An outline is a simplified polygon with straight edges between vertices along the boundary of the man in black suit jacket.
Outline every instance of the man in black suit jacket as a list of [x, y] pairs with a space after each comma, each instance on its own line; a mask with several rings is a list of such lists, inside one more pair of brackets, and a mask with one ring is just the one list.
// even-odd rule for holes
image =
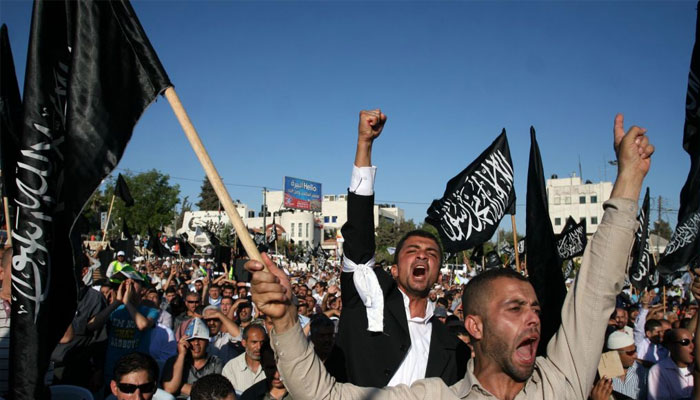
[[341, 283], [343, 307], [336, 343], [344, 355], [348, 381], [356, 385], [379, 387], [403, 383], [408, 384], [425, 377], [441, 377], [448, 386], [463, 378], [469, 354], [465, 345], [449, 332], [441, 322], [432, 317], [433, 305], [428, 299], [429, 291], [437, 280], [443, 253], [436, 238], [426, 231], [411, 231], [397, 244], [391, 275], [382, 269], [373, 267], [375, 250], [373, 209], [374, 204], [373, 185], [375, 167], [371, 167], [371, 151], [373, 142], [381, 133], [387, 117], [379, 110], [361, 111], [358, 132], [358, 142], [354, 168], [348, 198], [348, 220], [342, 228], [344, 240], [344, 262]]

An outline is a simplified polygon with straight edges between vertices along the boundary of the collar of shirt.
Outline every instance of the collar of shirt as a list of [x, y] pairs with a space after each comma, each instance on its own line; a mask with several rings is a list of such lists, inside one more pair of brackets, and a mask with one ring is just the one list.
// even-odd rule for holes
[[249, 367], [249, 366], [245, 357], [245, 353], [244, 353], [241, 358], [242, 358], [242, 368], [239, 370], [242, 372], [248, 370], [249, 370], [255, 374], [257, 375], [262, 369], [260, 364], [258, 367], [258, 370], [256, 371]]
[[692, 365], [686, 368], [687, 373], [683, 374], [682, 368], [677, 365], [670, 356], [658, 362], [660, 368], [671, 370], [675, 371], [679, 376], [683, 377], [692, 375]]
[[417, 323], [428, 324], [433, 315], [435, 305], [428, 300], [426, 303], [425, 317], [415, 317], [411, 318], [410, 309], [410, 301], [409, 297], [405, 294], [401, 288], [398, 289], [401, 294], [403, 299], [404, 307], [406, 313], [407, 321]]

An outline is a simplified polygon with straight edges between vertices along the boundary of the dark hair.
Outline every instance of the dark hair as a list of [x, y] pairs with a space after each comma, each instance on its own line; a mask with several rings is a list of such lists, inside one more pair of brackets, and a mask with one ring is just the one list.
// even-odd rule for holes
[[191, 400], [222, 400], [230, 394], [235, 392], [234, 388], [229, 380], [221, 374], [210, 374], [198, 379], [192, 386], [190, 396]]
[[238, 312], [242, 310], [243, 309], [247, 308], [252, 309], [252, 304], [248, 302], [243, 302], [238, 305], [237, 310]]
[[165, 291], [166, 294], [175, 293], [177, 293], [177, 291], [175, 287], [171, 286], [169, 286]]
[[416, 236], [425, 238], [433, 240], [436, 243], [440, 253], [438, 263], [439, 261], [438, 267], [441, 267], [443, 253], [441, 245], [437, 238], [432, 234], [424, 230], [414, 230], [407, 233], [401, 238], [396, 246], [396, 249], [394, 253], [394, 265], [398, 265], [399, 259], [399, 255], [403, 246], [408, 238]]
[[113, 370], [114, 381], [119, 382], [123, 376], [133, 372], [144, 370], [148, 372], [149, 381], [157, 381], [159, 374], [159, 367], [155, 360], [149, 355], [139, 352], [133, 352], [125, 355], [118, 359]]
[[650, 332], [657, 328], [661, 328], [662, 324], [660, 320], [652, 319], [648, 319], [650, 320], [647, 320], [644, 327], [645, 331], [646, 332]]
[[230, 284], [225, 284], [222, 286], [222, 290], [231, 289], [231, 290], [235, 290], [233, 286]]
[[483, 311], [481, 304], [489, 298], [488, 290], [492, 281], [501, 278], [510, 278], [530, 283], [525, 277], [510, 268], [492, 268], [476, 276], [466, 284], [462, 298], [463, 316], [472, 315], [481, 315]]
[[257, 323], [252, 323], [243, 328], [242, 337], [243, 340], [247, 340], [251, 329], [258, 329], [262, 332], [264, 337], [267, 337], [267, 333], [265, 330], [264, 326]]

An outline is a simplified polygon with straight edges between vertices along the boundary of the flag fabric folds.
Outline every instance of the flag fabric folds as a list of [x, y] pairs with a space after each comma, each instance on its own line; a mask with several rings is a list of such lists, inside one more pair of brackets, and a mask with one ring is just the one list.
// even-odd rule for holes
[[115, 191], [115, 195], [122, 199], [127, 207], [130, 207], [134, 205], [134, 200], [130, 193], [130, 191], [126, 182], [122, 175], [123, 174], [118, 174], [118, 177], [116, 183]]
[[632, 251], [632, 261], [629, 270], [629, 281], [637, 290], [642, 291], [648, 287], [650, 278], [654, 273], [653, 266], [653, 261], [650, 255], [648, 238], [650, 198], [649, 195], [649, 188], [647, 188], [645, 194], [642, 207], [640, 210], [638, 217], [639, 226], [635, 234], [635, 240]]
[[273, 244], [277, 239], [277, 228], [274, 215], [273, 213], [273, 218], [271, 231], [270, 235], [268, 239], [268, 244]]
[[17, 164], [17, 194], [14, 201], [18, 210], [16, 215], [13, 268], [21, 272], [13, 281], [11, 356], [11, 384], [14, 399], [40, 399], [48, 396], [43, 380], [52, 350], [73, 318], [76, 305], [76, 282], [71, 244], [69, 237], [74, 221], [88, 199], [119, 161], [131, 136], [134, 126], [147, 106], [171, 84], [128, 1], [38, 1], [34, 4], [24, 86], [23, 127]]
[[695, 40], [692, 54], [688, 80], [683, 141], [683, 148], [689, 154], [691, 163], [689, 174], [680, 194], [680, 203], [677, 226], [659, 262], [658, 269], [662, 274], [667, 274], [689, 265], [691, 270], [700, 267], [700, 112], [700, 49], [698, 45], [700, 41], [700, 8], [697, 10]]
[[514, 173], [505, 128], [495, 141], [460, 173], [448, 181], [443, 197], [433, 201], [427, 212], [426, 221], [437, 228], [445, 251], [454, 253], [471, 248], [490, 239], [504, 215], [510, 211], [515, 202]]
[[0, 151], [0, 168], [2, 176], [2, 195], [10, 199], [14, 198], [16, 194], [15, 172], [17, 164], [19, 138], [22, 127], [22, 105], [7, 28], [4, 23], [0, 29]]
[[563, 231], [557, 238], [557, 249], [558, 255], [561, 260], [569, 260], [575, 257], [582, 255], [585, 249], [587, 243], [586, 228], [586, 223], [584, 219], [577, 223], [570, 216]]
[[533, 286], [541, 307], [541, 337], [538, 350], [538, 355], [544, 355], [546, 351], [546, 346], [561, 324], [561, 310], [566, 293], [562, 268], [562, 263], [559, 257], [555, 237], [549, 216], [547, 199], [542, 162], [534, 128], [530, 128], [531, 143], [527, 187], [526, 214], [526, 246], [528, 254], [527, 265], [529, 279]]

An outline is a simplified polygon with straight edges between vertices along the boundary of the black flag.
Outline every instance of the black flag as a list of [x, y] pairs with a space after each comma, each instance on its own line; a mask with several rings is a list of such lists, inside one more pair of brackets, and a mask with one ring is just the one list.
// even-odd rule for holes
[[700, 3], [698, 1], [698, 13], [696, 21], [695, 43], [693, 49], [688, 80], [683, 141], [683, 147], [690, 157], [691, 161], [690, 170], [686, 181], [681, 191], [677, 226], [659, 262], [658, 269], [663, 275], [677, 270], [688, 264], [692, 268], [700, 267], [700, 127], [700, 49], [698, 45], [700, 41]]
[[126, 218], [123, 218], [122, 221], [123, 221], [122, 228], [122, 233], [126, 241], [127, 240], [131, 241], [134, 239], [133, 238], [129, 230]]
[[14, 256], [13, 292], [12, 315], [10, 397], [17, 400], [46, 398], [49, 394], [43, 384], [51, 352], [75, 315], [77, 286], [74, 271], [74, 254], [69, 237], [75, 220], [86, 202], [102, 181], [117, 165], [131, 136], [133, 128], [146, 107], [171, 84], [128, 1], [38, 1], [34, 4], [24, 86], [23, 129], [17, 163], [16, 229], [13, 234]]
[[629, 280], [632, 285], [640, 291], [648, 287], [650, 276], [654, 274], [652, 262], [649, 250], [648, 231], [650, 217], [649, 213], [650, 203], [649, 188], [647, 188], [645, 194], [643, 204], [638, 216], [639, 226], [635, 234], [635, 240], [632, 251], [632, 261], [629, 270]]
[[149, 234], [148, 243], [146, 248], [152, 252], [154, 256], [159, 257], [159, 258], [165, 256], [165, 249], [164, 249], [159, 236], [155, 233], [151, 227], [148, 227], [148, 236]]
[[567, 260], [582, 255], [587, 244], [586, 227], [585, 219], [583, 219], [578, 224], [570, 216], [564, 229], [561, 234], [557, 236], [557, 249], [558, 255], [561, 260]]
[[22, 105], [9, 39], [7, 27], [4, 23], [0, 29], [0, 153], [0, 167], [2, 178], [2, 196], [12, 199], [16, 196], [16, 182], [15, 182], [17, 159], [19, 152], [19, 138], [22, 127]]
[[189, 258], [194, 254], [194, 250], [193, 246], [189, 243], [187, 233], [182, 233], [179, 239], [178, 238], [180, 252], [180, 256], [184, 258]]
[[473, 162], [448, 182], [443, 197], [433, 201], [427, 212], [426, 221], [437, 228], [445, 251], [454, 253], [471, 248], [490, 239], [497, 228], [503, 216], [510, 211], [515, 201], [515, 194], [512, 163], [505, 128], [495, 141]]
[[126, 182], [122, 175], [123, 174], [118, 174], [118, 177], [116, 183], [115, 191], [115, 195], [122, 199], [127, 207], [130, 207], [134, 205], [134, 200], [130, 193], [130, 191]]
[[496, 251], [495, 250], [486, 254], [485, 259], [485, 264], [484, 268], [486, 269], [499, 268], [503, 266], [502, 261], [500, 257]]
[[536, 139], [535, 131], [532, 126], [530, 130], [531, 142], [527, 187], [526, 214], [526, 246], [528, 253], [527, 267], [529, 278], [534, 288], [541, 307], [541, 337], [538, 350], [538, 355], [544, 355], [550, 338], [555, 334], [561, 323], [561, 310], [566, 293], [562, 268], [562, 263], [558, 255], [555, 237], [549, 216], [543, 169], [539, 148]]

